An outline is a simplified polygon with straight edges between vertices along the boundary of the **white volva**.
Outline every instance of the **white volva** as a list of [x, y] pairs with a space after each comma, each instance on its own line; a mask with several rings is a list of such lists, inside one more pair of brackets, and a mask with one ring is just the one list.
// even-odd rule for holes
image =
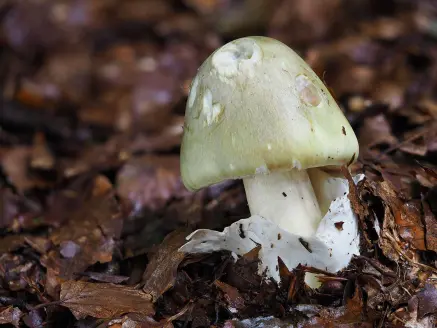
[[[204, 229], [199, 229], [186, 238], [190, 241], [181, 247], [180, 251], [190, 253], [205, 253], [222, 250], [229, 250], [240, 257], [255, 247], [261, 245], [259, 256], [260, 260], [259, 273], [271, 277], [279, 282], [278, 259], [279, 256], [290, 270], [301, 264], [315, 267], [330, 272], [337, 272], [348, 265], [353, 255], [359, 255], [359, 240], [357, 220], [350, 205], [348, 197], [348, 183], [346, 179], [330, 177], [332, 186], [328, 194], [336, 196], [313, 235], [304, 237], [299, 233], [299, 229], [292, 231], [280, 227], [272, 220], [256, 215], [237, 221], [222, 232]], [[319, 287], [319, 282], [310, 275], [306, 275], [306, 282], [312, 287]], [[356, 183], [365, 176], [359, 175], [353, 179]]]

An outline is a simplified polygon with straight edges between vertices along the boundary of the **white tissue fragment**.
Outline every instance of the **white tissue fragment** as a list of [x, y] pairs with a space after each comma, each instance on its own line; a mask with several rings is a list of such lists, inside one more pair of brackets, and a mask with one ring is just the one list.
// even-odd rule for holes
[[208, 126], [215, 122], [217, 122], [219, 118], [223, 112], [223, 107], [218, 103], [213, 103], [213, 99], [212, 92], [208, 89], [206, 89], [204, 94], [203, 101], [202, 113], [203, 113], [205, 120], [205, 121]]
[[233, 77], [240, 75], [251, 77], [255, 74], [254, 68], [257, 63], [261, 62], [263, 57], [261, 48], [254, 40], [248, 39], [242, 39], [240, 40], [236, 40], [225, 45], [213, 54], [211, 62], [215, 72], [217, 72], [219, 79], [228, 84]]
[[[348, 197], [348, 186], [346, 180], [338, 178], [340, 183], [336, 185], [335, 191], [337, 196], [330, 206], [328, 211], [321, 221], [319, 226], [314, 236], [302, 239], [299, 235], [290, 233], [280, 228], [270, 220], [256, 215], [238, 221], [226, 228], [222, 232], [204, 229], [200, 229], [194, 232], [187, 237], [188, 242], [181, 247], [179, 251], [189, 253], [206, 253], [223, 250], [227, 250], [241, 256], [260, 244], [261, 248], [259, 255], [260, 261], [258, 272], [279, 281], [278, 258], [279, 256], [290, 270], [301, 264], [310, 266], [331, 272], [336, 272], [347, 266], [354, 254], [359, 255], [359, 239], [357, 218], [351, 207]], [[359, 175], [354, 178], [355, 183], [363, 179], [365, 175]]]

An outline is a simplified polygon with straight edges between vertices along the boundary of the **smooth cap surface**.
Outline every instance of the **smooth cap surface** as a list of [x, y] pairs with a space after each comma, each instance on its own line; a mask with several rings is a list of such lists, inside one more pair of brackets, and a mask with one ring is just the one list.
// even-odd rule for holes
[[181, 173], [184, 184], [189, 190], [196, 190], [227, 179], [241, 178], [256, 174], [264, 174], [275, 170], [304, 169], [323, 166], [347, 164], [358, 156], [358, 141], [349, 123], [323, 83], [308, 65], [291, 49], [279, 41], [265, 37], [247, 37], [232, 41], [215, 51], [202, 65], [192, 83], [186, 107], [184, 133], [181, 148]]

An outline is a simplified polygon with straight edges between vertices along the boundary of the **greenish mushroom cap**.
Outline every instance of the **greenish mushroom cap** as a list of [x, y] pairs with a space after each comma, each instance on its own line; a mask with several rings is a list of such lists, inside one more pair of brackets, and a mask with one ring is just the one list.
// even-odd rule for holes
[[326, 87], [306, 62], [291, 49], [279, 41], [265, 37], [245, 37], [231, 42], [216, 50], [202, 65], [192, 83], [186, 107], [184, 132], [181, 148], [181, 173], [183, 182], [187, 188], [194, 191], [227, 179], [234, 179], [281, 170], [299, 169], [346, 164], [357, 158], [359, 149], [357, 138], [349, 123]]

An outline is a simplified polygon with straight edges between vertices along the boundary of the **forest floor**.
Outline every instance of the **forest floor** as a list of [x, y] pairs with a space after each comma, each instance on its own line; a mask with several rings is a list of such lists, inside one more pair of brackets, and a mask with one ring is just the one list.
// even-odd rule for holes
[[[79, 0], [3, 1], [0, 6], [0, 324], [22, 327], [103, 327], [117, 328], [176, 327], [435, 327], [437, 320], [437, 7], [433, 1], [274, 0], [270, 1], [168, 0]], [[257, 249], [234, 261], [229, 251], [197, 256], [177, 252], [188, 234], [198, 228], [221, 230], [237, 220], [250, 215], [241, 181], [228, 181], [191, 194], [182, 184], [179, 169], [179, 149], [189, 86], [199, 66], [215, 48], [237, 37], [253, 34], [271, 36], [284, 42], [300, 53], [327, 85], [356, 132], [360, 145], [359, 159], [349, 169], [351, 173], [364, 173], [366, 178], [350, 191], [349, 198], [360, 222], [361, 256], [355, 256], [347, 268], [336, 274], [322, 273], [322, 287], [313, 290], [303, 283], [303, 273], [315, 270], [301, 265], [292, 271], [280, 264], [281, 281], [278, 285], [257, 275]]]

